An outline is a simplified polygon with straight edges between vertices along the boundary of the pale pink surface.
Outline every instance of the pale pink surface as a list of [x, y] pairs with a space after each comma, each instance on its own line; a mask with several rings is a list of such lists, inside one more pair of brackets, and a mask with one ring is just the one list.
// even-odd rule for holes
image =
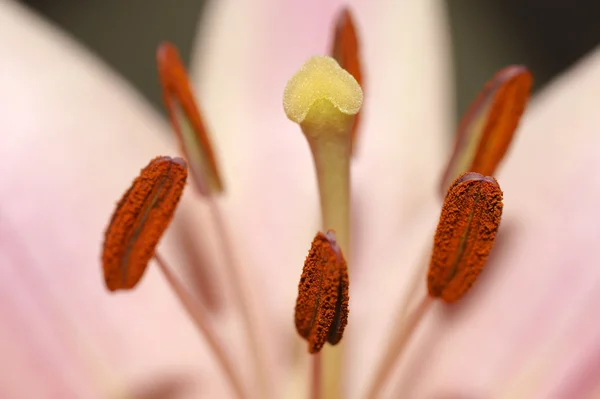
[[[0, 5], [0, 101], [2, 105], [0, 157], [3, 194], [0, 200], [1, 294], [0, 318], [3, 326], [0, 396], [25, 398], [106, 397], [107, 393], [99, 389], [109, 383], [92, 381], [81, 361], [81, 347], [75, 346], [76, 355], [63, 348], [75, 335], [86, 337], [83, 346], [95, 345], [104, 368], [117, 385], [126, 382], [128, 388], [179, 379], [202, 388], [200, 392], [209, 392], [220, 385], [202, 342], [153, 266], [137, 290], [129, 295], [110, 296], [104, 288], [99, 258], [104, 229], [115, 203], [140, 169], [155, 155], [176, 154], [173, 144], [167, 141], [167, 126], [127, 85], [70, 40], [11, 1]], [[78, 328], [76, 332], [50, 311], [59, 307]], [[177, 217], [186, 215], [186, 204]], [[38, 287], [33, 300], [31, 288]], [[74, 391], [67, 389], [66, 377]], [[54, 298], [46, 294], [52, 290]]]
[[[100, 350], [103, 359], [118, 378], [131, 385], [180, 374], [209, 397], [223, 395], [222, 384], [203, 346], [154, 267], [132, 295], [109, 296], [103, 288], [98, 258], [103, 229], [116, 200], [140, 167], [157, 154], [176, 154], [163, 123], [127, 86], [69, 41], [11, 3], [0, 3], [0, 37], [1, 177], [4, 194], [0, 200], [1, 322], [0, 350], [4, 354], [1, 369], [0, 397], [106, 397], [74, 357], [52, 337], [61, 336], [60, 325], [42, 315], [21, 277], [30, 271], [47, 283], [71, 319]], [[594, 248], [600, 237], [597, 225], [600, 182], [597, 173], [600, 121], [592, 105], [600, 93], [600, 54], [593, 54], [585, 63], [561, 79], [534, 101], [499, 177], [506, 199], [503, 233], [490, 268], [461, 306], [449, 311], [438, 305], [412, 346], [395, 383], [415, 397], [489, 396], [513, 387], [517, 373], [527, 372], [541, 381], [541, 396], [564, 393], [579, 374], [577, 366], [594, 364], [586, 350], [598, 352], [600, 324], [595, 317], [600, 279]], [[211, 125], [229, 191], [224, 204], [238, 246], [236, 253], [252, 276], [256, 297], [272, 322], [266, 326], [276, 384], [282, 383], [286, 367], [278, 367], [293, 336], [292, 311], [301, 264], [318, 224], [316, 188], [307, 146], [297, 127], [285, 119], [280, 100], [285, 82], [307, 57], [327, 50], [332, 20], [341, 2], [239, 2], [220, 0], [209, 8], [195, 74], [207, 121]], [[365, 387], [371, 366], [378, 358], [409, 271], [421, 257], [440, 211], [435, 186], [446, 155], [448, 132], [451, 128], [447, 38], [442, 11], [434, 1], [385, 3], [354, 2], [363, 42], [368, 86], [360, 147], [355, 169], [355, 221], [351, 317], [345, 342], [348, 349], [347, 388], [350, 397], [357, 397]], [[177, 218], [200, 221], [206, 210], [190, 198], [191, 189]], [[224, 320], [224, 326], [235, 326], [235, 321]]]

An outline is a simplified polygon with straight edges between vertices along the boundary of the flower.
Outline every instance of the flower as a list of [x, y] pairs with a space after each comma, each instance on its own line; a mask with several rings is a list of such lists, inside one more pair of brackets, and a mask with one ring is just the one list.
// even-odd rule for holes
[[[102, 232], [115, 201], [140, 167], [157, 154], [177, 153], [166, 124], [118, 78], [62, 34], [13, 2], [0, 3], [0, 88], [3, 197], [0, 201], [2, 274], [2, 380], [0, 388], [3, 397], [107, 397], [106, 389], [131, 393], [152, 381], [154, 385], [182, 387], [181, 396], [226, 397], [222, 378], [189, 321], [154, 267], [133, 294], [114, 297], [105, 293], [97, 258]], [[597, 226], [600, 179], [597, 175], [600, 119], [593, 104], [600, 91], [600, 54], [596, 51], [541, 93], [531, 104], [508, 156], [497, 176], [505, 193], [504, 217], [493, 260], [470, 295], [456, 309], [437, 308], [425, 319], [400, 366], [394, 385], [407, 397], [582, 397], [595, 388], [600, 327], [594, 313], [600, 301], [596, 248], [600, 233]], [[286, 81], [309, 55], [324, 52], [338, 3], [316, 1], [243, 3], [225, 0], [211, 3], [197, 67], [198, 94], [211, 127], [228, 190], [222, 202], [238, 256], [248, 270], [261, 311], [267, 316], [271, 370], [278, 389], [284, 389], [290, 358], [287, 349], [295, 338], [291, 314], [301, 262], [318, 225], [316, 185], [306, 142], [281, 112], [281, 92]], [[435, 191], [449, 145], [445, 138], [451, 129], [447, 42], [442, 10], [435, 2], [363, 2], [354, 4], [362, 34], [368, 88], [354, 168], [351, 316], [344, 340], [349, 356], [345, 379], [348, 394], [360, 395], [388, 337], [393, 311], [435, 225], [440, 206]], [[214, 266], [220, 264], [205, 219], [207, 207], [188, 193], [183, 198], [174, 227], [160, 247], [172, 264], [183, 265], [177, 232], [185, 228]], [[232, 353], [242, 354], [243, 342], [235, 332], [239, 322], [225, 310], [215, 313]], [[214, 280], [223, 280], [216, 266]]]

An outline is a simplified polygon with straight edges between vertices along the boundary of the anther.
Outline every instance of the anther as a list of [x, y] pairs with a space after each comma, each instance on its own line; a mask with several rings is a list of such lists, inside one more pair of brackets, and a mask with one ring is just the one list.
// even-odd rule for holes
[[[362, 71], [360, 52], [360, 45], [353, 17], [349, 8], [344, 8], [337, 17], [333, 41], [331, 51], [331, 55], [339, 64], [344, 69], [354, 77], [364, 92], [364, 81]], [[352, 128], [351, 140], [352, 152], [356, 146], [357, 132], [360, 122], [360, 112], [356, 114], [354, 124]]]
[[299, 291], [295, 311], [295, 322], [298, 333], [308, 341], [308, 352], [313, 353], [319, 352], [326, 341], [335, 346], [341, 339], [348, 320], [348, 304], [349, 300], [348, 289], [349, 283], [347, 266], [342, 253], [336, 241], [334, 232], [330, 230], [325, 234], [319, 232], [315, 237], [305, 262], [299, 286]]
[[496, 180], [492, 177], [485, 177], [478, 173], [470, 172], [462, 175], [456, 179], [449, 189], [442, 208], [440, 219], [434, 239], [434, 245], [428, 275], [428, 292], [433, 297], [439, 297], [446, 302], [453, 302], [459, 300], [472, 286], [485, 264], [494, 243], [502, 212], [502, 205], [503, 194]]
[[106, 230], [102, 256], [103, 267], [106, 286], [111, 291], [122, 289], [131, 289], [137, 284], [143, 275], [147, 265], [154, 254], [155, 248], [172, 219], [186, 182], [187, 174], [187, 166], [183, 159], [163, 156], [153, 159], [140, 173], [118, 203]]
[[494, 175], [497, 167], [502, 160], [510, 145], [528, 100], [533, 81], [532, 76], [528, 69], [523, 66], [510, 66], [501, 70], [487, 83], [469, 108], [459, 125], [454, 149], [440, 184], [441, 193], [444, 194], [454, 179], [465, 172], [476, 172], [485, 176]]
[[187, 72], [181, 61], [176, 47], [167, 41], [159, 46], [156, 53], [159, 77], [163, 93], [163, 100], [171, 121], [172, 126], [180, 143], [182, 149], [189, 164], [195, 184], [202, 195], [217, 194], [223, 192], [223, 184], [207, 129], [193, 95]]

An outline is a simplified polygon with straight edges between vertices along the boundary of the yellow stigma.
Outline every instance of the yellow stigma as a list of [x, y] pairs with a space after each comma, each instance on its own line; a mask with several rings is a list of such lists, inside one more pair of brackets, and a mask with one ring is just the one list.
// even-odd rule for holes
[[362, 104], [363, 97], [362, 90], [357, 81], [332, 58], [327, 56], [314, 56], [309, 59], [293, 77], [289, 80], [285, 89], [283, 103], [285, 112], [288, 118], [302, 126], [305, 134], [327, 131], [331, 133], [346, 131], [348, 124], [352, 124], [354, 120], [354, 115], [358, 113]]

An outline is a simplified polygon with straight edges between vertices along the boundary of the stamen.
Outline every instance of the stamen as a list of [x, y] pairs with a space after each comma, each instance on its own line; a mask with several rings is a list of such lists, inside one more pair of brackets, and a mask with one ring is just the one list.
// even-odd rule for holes
[[145, 271], [147, 264], [154, 254], [155, 248], [172, 219], [176, 208], [184, 188], [187, 176], [187, 167], [185, 162], [182, 158], [156, 157], [141, 172], [119, 202], [106, 231], [102, 257], [105, 281], [107, 288], [111, 291], [122, 289], [131, 289], [138, 283]]
[[411, 338], [432, 304], [433, 300], [430, 296], [423, 296], [419, 303], [407, 317], [402, 319], [400, 324], [397, 323], [393, 330], [394, 334], [389, 344], [385, 348], [382, 359], [376, 368], [375, 375], [369, 387], [365, 397], [368, 399], [375, 399], [380, 396], [381, 391], [384, 387], [394, 368]]
[[207, 311], [202, 304], [193, 297], [173, 272], [164, 259], [158, 253], [154, 253], [154, 257], [162, 273], [192, 320], [200, 333], [205, 340], [215, 356], [216, 359], [231, 384], [232, 389], [238, 398], [245, 398], [249, 397], [245, 391], [239, 375], [235, 371], [234, 363], [225, 350], [225, 347], [210, 323], [210, 317]]
[[244, 272], [237, 261], [234, 254], [234, 248], [217, 198], [208, 196], [206, 199], [209, 206], [212, 219], [216, 232], [216, 238], [217, 242], [220, 247], [220, 251], [224, 259], [226, 271], [230, 282], [233, 288], [234, 302], [239, 311], [246, 329], [246, 336], [253, 361], [256, 374], [257, 383], [261, 398], [271, 398], [271, 393], [270, 380], [267, 366], [264, 339], [261, 335], [259, 327], [262, 315], [258, 313], [252, 301], [252, 291], [248, 280], [244, 276]]
[[186, 70], [181, 61], [176, 47], [167, 41], [158, 46], [157, 55], [157, 62], [160, 81], [163, 91], [163, 100], [170, 117], [172, 125], [180, 142], [181, 147], [189, 163], [195, 184], [202, 195], [206, 196], [221, 193], [224, 188], [207, 130], [193, 95]]
[[250, 302], [251, 291], [233, 255], [233, 248], [221, 212], [219, 205], [213, 195], [223, 191], [223, 185], [210, 142], [207, 131], [193, 97], [186, 71], [182, 64], [175, 46], [170, 43], [166, 42], [159, 46], [157, 53], [157, 59], [160, 78], [163, 89], [163, 98], [178, 138], [189, 162], [193, 177], [199, 190], [206, 198], [210, 207], [211, 215], [217, 234], [217, 239], [233, 289], [235, 303], [239, 310], [247, 329], [247, 335], [261, 392], [261, 397], [270, 397], [269, 380], [265, 356], [258, 326], [258, 317]]
[[419, 283], [425, 279], [427, 268], [431, 255], [431, 244], [428, 244], [416, 268], [410, 278], [396, 312], [395, 319], [393, 326], [390, 330], [393, 334], [388, 345], [384, 347], [382, 359], [376, 369], [375, 375], [367, 392], [366, 398], [376, 398], [383, 387], [391, 371], [397, 362], [412, 333], [416, 328], [419, 321], [424, 315], [431, 302], [430, 296], [421, 297], [419, 305], [409, 315], [408, 311], [415, 298]]
[[481, 271], [493, 246], [497, 230], [500, 222], [502, 210], [502, 192], [496, 180], [492, 177], [485, 177], [480, 174], [471, 172], [462, 175], [452, 184], [445, 199], [434, 241], [434, 246], [428, 274], [428, 292], [433, 297], [439, 297], [446, 302], [454, 302], [461, 298], [470, 288]]
[[[347, 6], [338, 14], [331, 52], [331, 56], [338, 62], [340, 66], [350, 73], [356, 80], [364, 92], [364, 81], [362, 71], [360, 55], [359, 42], [352, 13]], [[360, 112], [355, 115], [355, 120], [351, 135], [351, 151], [353, 152], [356, 143], [358, 127], [360, 123]]]
[[[470, 170], [490, 176], [494, 171], [506, 152], [516, 129], [519, 119], [525, 108], [532, 82], [532, 77], [530, 73], [525, 67], [511, 66], [502, 70], [486, 85], [460, 123], [456, 140], [455, 148], [440, 184], [443, 194], [454, 178]], [[426, 260], [420, 264], [410, 280], [403, 304], [404, 311], [399, 312], [402, 320], [419, 282], [420, 275], [426, 273], [431, 251], [429, 245], [426, 252]]]
[[335, 240], [335, 233], [330, 230], [326, 235], [320, 232], [315, 237], [305, 262], [299, 286], [299, 291], [295, 311], [295, 322], [298, 333], [308, 341], [308, 352], [313, 353], [319, 353], [326, 341], [333, 345], [337, 344], [341, 340], [348, 317], [348, 288], [349, 284], [347, 266], [341, 251]]
[[216, 358], [232, 385], [233, 390], [239, 398], [247, 398], [240, 380], [234, 371], [233, 363], [228, 357], [210, 324], [207, 312], [189, 293], [172, 272], [164, 260], [154, 249], [172, 219], [185, 185], [187, 174], [187, 166], [184, 159], [165, 157], [154, 158], [141, 172], [118, 204], [107, 229], [102, 257], [106, 284], [109, 290], [130, 289], [136, 285], [142, 276], [150, 259], [154, 256], [167, 281], [177, 296], [214, 353]]
[[[336, 230], [337, 242], [345, 256], [349, 258], [349, 240], [350, 172], [351, 134], [355, 116], [359, 111], [362, 104], [362, 91], [355, 78], [339, 66], [333, 58], [322, 56], [310, 58], [299, 71], [290, 80], [285, 88], [283, 104], [287, 117], [299, 124], [308, 141], [313, 156], [319, 187], [323, 231]], [[323, 379], [322, 396], [333, 399], [341, 397], [341, 346], [324, 348], [322, 353], [323, 365]]]
[[470, 288], [483, 268], [493, 244], [500, 221], [502, 210], [502, 192], [496, 180], [492, 177], [485, 177], [477, 173], [470, 172], [462, 175], [452, 184], [445, 199], [435, 237], [428, 275], [428, 295], [424, 296], [414, 310], [405, 317], [406, 301], [401, 304], [393, 330], [394, 334], [385, 349], [367, 393], [366, 397], [370, 399], [377, 398], [420, 322], [426, 314], [434, 298], [439, 297], [446, 302], [454, 302], [461, 298]]
[[496, 168], [503, 158], [511, 142], [527, 103], [533, 81], [531, 73], [523, 66], [510, 66], [498, 72], [485, 86], [471, 105], [460, 123], [456, 137], [455, 147], [444, 174], [440, 185], [442, 194], [446, 192], [453, 180], [463, 173], [471, 171], [489, 176], [495, 173]]

